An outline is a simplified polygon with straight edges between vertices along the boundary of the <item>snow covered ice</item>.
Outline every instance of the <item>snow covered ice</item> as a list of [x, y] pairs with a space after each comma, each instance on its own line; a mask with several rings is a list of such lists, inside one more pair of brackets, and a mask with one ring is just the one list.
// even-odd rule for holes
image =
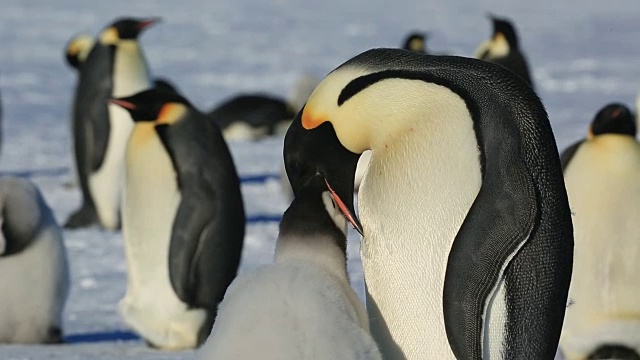
[[[640, 3], [636, 0], [604, 1], [599, 0], [542, 2], [497, 0], [403, 1], [366, 0], [351, 1], [333, 0], [315, 1], [273, 0], [224, 1], [112, 0], [107, 2], [72, 0], [1, 0], [0, 5], [0, 85], [3, 107], [3, 141], [0, 159], [0, 173], [28, 177], [37, 184], [61, 224], [80, 203], [72, 160], [69, 117], [76, 74], [64, 64], [63, 47], [74, 34], [85, 31], [93, 34], [117, 16], [162, 16], [163, 22], [142, 35], [141, 42], [154, 75], [168, 78], [197, 106], [206, 111], [225, 98], [243, 91], [261, 91], [287, 97], [297, 78], [307, 71], [323, 76], [345, 60], [372, 47], [398, 47], [406, 34], [415, 29], [429, 31], [428, 49], [470, 57], [478, 44], [490, 36], [490, 21], [485, 17], [486, 11], [511, 18], [517, 27], [522, 49], [528, 57], [538, 93], [547, 107], [560, 149], [583, 136], [594, 113], [608, 102], [619, 101], [632, 107], [640, 84]], [[73, 344], [57, 346], [0, 346], [0, 359], [15, 360], [48, 359], [193, 359], [193, 352], [165, 353], [150, 349], [128, 329], [115, 311], [125, 289], [125, 265], [121, 234], [91, 228], [65, 232], [73, 284], [64, 317], [64, 333]], [[231, 143], [231, 149], [241, 177], [278, 175], [282, 154], [282, 138], [274, 138], [254, 143]], [[277, 218], [288, 206], [276, 179], [242, 185], [247, 216]], [[241, 272], [271, 261], [278, 222], [253, 222], [248, 226]], [[356, 240], [349, 247], [351, 280], [361, 298], [364, 293]]]

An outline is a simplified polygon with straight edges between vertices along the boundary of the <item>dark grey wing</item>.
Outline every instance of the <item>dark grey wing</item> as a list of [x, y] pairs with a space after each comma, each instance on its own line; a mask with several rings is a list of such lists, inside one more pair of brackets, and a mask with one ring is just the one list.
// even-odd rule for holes
[[585, 139], [583, 139], [579, 141], [574, 143], [568, 147], [561, 153], [560, 158], [563, 171], [563, 172], [566, 171], [568, 165], [577, 152], [579, 148], [585, 141]]

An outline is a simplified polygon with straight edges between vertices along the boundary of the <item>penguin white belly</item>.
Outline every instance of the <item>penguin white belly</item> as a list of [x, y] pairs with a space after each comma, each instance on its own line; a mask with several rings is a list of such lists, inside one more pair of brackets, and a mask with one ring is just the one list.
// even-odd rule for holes
[[151, 124], [143, 124], [135, 127], [127, 148], [127, 167], [125, 193], [123, 207], [123, 230], [128, 271], [128, 283], [126, 295], [120, 304], [120, 312], [128, 324], [148, 340], [158, 347], [174, 349], [195, 347], [197, 341], [197, 334], [206, 316], [204, 310], [192, 310], [176, 296], [170, 281], [169, 268], [169, 249], [173, 223], [181, 198], [177, 185], [175, 172], [169, 156]]
[[378, 343], [385, 359], [455, 359], [448, 342], [445, 330], [442, 299], [447, 260], [452, 243], [465, 217], [481, 186], [481, 177], [477, 142], [468, 113], [462, 113], [423, 123], [424, 129], [411, 129], [411, 133], [388, 141], [373, 148], [368, 170], [363, 179], [358, 197], [359, 211], [365, 234], [361, 247], [361, 253], [367, 291], [367, 304], [372, 334]]
[[48, 340], [50, 330], [55, 327], [60, 327], [62, 323], [62, 313], [69, 289], [69, 275], [67, 259], [60, 231], [57, 225], [47, 225], [26, 249], [19, 253], [13, 255], [0, 258], [0, 288], [2, 293], [0, 303], [0, 343], [40, 343]]
[[571, 209], [574, 213], [575, 249], [573, 273], [569, 294], [572, 304], [566, 312], [561, 342], [561, 348], [567, 360], [584, 358], [599, 345], [623, 345], [640, 351], [640, 285], [638, 281], [640, 252], [640, 162], [640, 146], [633, 138], [616, 135], [601, 135], [583, 144], [572, 159], [565, 173], [565, 181]]
[[[98, 169], [89, 175], [89, 186], [101, 224], [107, 229], [114, 230], [119, 226], [119, 212], [120, 208], [122, 183], [124, 179], [124, 160], [126, 145], [133, 126], [133, 121], [127, 111], [110, 103], [108, 107], [110, 132], [106, 152], [103, 162]], [[151, 84], [145, 60], [137, 43], [132, 41], [124, 41], [116, 50], [114, 61], [113, 76], [113, 98], [129, 96], [149, 88]]]
[[[286, 360], [374, 360], [381, 359], [375, 343], [359, 319], [358, 311], [362, 306], [352, 289], [340, 279], [322, 267], [307, 262], [270, 265], [250, 274], [241, 275], [229, 287], [220, 306], [217, 318], [209, 338], [198, 354], [198, 360], [239, 359]], [[255, 307], [256, 298], [261, 303]]]

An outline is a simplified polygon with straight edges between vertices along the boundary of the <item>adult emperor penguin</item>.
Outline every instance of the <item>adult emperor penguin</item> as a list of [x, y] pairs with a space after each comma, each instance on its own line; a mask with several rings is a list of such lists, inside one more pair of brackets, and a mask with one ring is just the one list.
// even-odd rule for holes
[[75, 69], [78, 69], [88, 56], [95, 43], [94, 37], [88, 34], [84, 33], [80, 33], [73, 37], [67, 44], [65, 51], [65, 58], [69, 66]]
[[419, 32], [411, 32], [406, 38], [402, 47], [406, 50], [413, 51], [418, 53], [427, 54], [426, 45], [426, 34]]
[[217, 306], [237, 272], [244, 240], [245, 218], [238, 176], [229, 151], [219, 129], [178, 94], [154, 89], [112, 101], [130, 112], [135, 124], [126, 150], [126, 176], [123, 206], [123, 231], [128, 271], [128, 283], [126, 295], [120, 303], [120, 311], [125, 320], [149, 342], [157, 347], [169, 349], [192, 348], [204, 342], [209, 334], [217, 312]]
[[[371, 330], [385, 359], [536, 359], [554, 358], [563, 321], [572, 266], [572, 224], [555, 141], [544, 107], [528, 85], [502, 66], [467, 58], [423, 55], [399, 49], [375, 49], [360, 54], [331, 72], [318, 86], [286, 134], [284, 149], [286, 169], [296, 195], [308, 177], [322, 173], [336, 202], [352, 225], [364, 234], [361, 250]], [[358, 195], [360, 223], [353, 207], [353, 182], [358, 155], [369, 148], [373, 154]]]
[[0, 301], [0, 343], [58, 343], [62, 341], [62, 314], [69, 287], [68, 265], [61, 230], [57, 224], [51, 210], [34, 184], [26, 180], [8, 177], [0, 178], [0, 221], [1, 225], [0, 242], [0, 289], [2, 289], [2, 301]]
[[504, 18], [499, 18], [492, 15], [488, 15], [493, 24], [493, 34], [491, 39], [484, 42], [476, 49], [475, 57], [479, 59], [499, 64], [509, 69], [519, 76], [533, 87], [534, 87], [525, 55], [521, 50], [515, 28], [509, 20]]
[[592, 122], [586, 139], [571, 147], [562, 155], [565, 162], [564, 174], [569, 203], [574, 214], [575, 244], [574, 273], [569, 294], [572, 304], [567, 311], [560, 344], [565, 359], [640, 359], [640, 285], [637, 280], [640, 267], [637, 260], [640, 256], [640, 184], [640, 145], [636, 139], [636, 126], [634, 116], [626, 106], [614, 103], [606, 106], [600, 110]]
[[141, 48], [137, 40], [139, 34], [145, 29], [157, 22], [155, 18], [145, 19], [121, 18], [112, 23], [99, 34], [98, 39], [80, 69], [79, 78], [75, 96], [73, 126], [74, 148], [77, 170], [83, 196], [83, 203], [80, 209], [67, 220], [65, 227], [73, 228], [90, 225], [97, 219], [104, 228], [113, 230], [119, 227], [119, 213], [124, 166], [123, 162], [125, 147], [133, 124], [128, 113], [117, 106], [109, 103], [107, 99], [135, 94], [152, 86], [148, 68]]
[[229, 288], [220, 306], [218, 317], [207, 343], [201, 348], [198, 358], [202, 360], [235, 359], [310, 360], [366, 360], [382, 358], [370, 333], [366, 310], [349, 284], [346, 266], [346, 221], [332, 200], [323, 176], [315, 175], [304, 185], [283, 216], [276, 247], [274, 263], [238, 277]]

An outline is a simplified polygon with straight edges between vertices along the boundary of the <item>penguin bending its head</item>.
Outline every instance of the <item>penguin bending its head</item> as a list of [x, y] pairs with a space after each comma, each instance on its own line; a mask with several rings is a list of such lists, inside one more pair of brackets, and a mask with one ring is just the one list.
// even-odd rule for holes
[[98, 221], [105, 229], [114, 230], [120, 227], [119, 213], [124, 165], [123, 161], [126, 144], [133, 124], [128, 113], [115, 105], [108, 103], [108, 99], [115, 97], [129, 96], [152, 86], [148, 67], [137, 38], [146, 29], [157, 22], [156, 18], [144, 19], [122, 18], [116, 20], [99, 33], [98, 39], [79, 69], [79, 80], [76, 89], [72, 126], [75, 158], [79, 181], [83, 197], [82, 206], [67, 221], [64, 227], [73, 228], [88, 226]]
[[504, 18], [499, 18], [492, 15], [488, 15], [493, 24], [493, 34], [491, 39], [484, 42], [476, 49], [475, 57], [481, 60], [487, 61], [499, 64], [512, 71], [534, 88], [528, 64], [524, 54], [519, 47], [519, 43], [515, 28], [509, 20]]
[[6, 177], [0, 179], [0, 221], [1, 225], [0, 242], [0, 289], [2, 289], [2, 299], [0, 303], [0, 343], [16, 343], [21, 344], [62, 342], [62, 312], [66, 301], [69, 288], [69, 276], [67, 259], [61, 232], [50, 209], [37, 188], [28, 180]]
[[[386, 359], [546, 359], [554, 357], [561, 331], [571, 273], [573, 241], [571, 219], [555, 141], [545, 109], [530, 87], [501, 66], [469, 58], [421, 55], [399, 49], [375, 49], [360, 54], [331, 72], [318, 86], [289, 129], [284, 144], [285, 165], [295, 195], [316, 172], [325, 178], [335, 202], [355, 228], [363, 234], [361, 254], [367, 291], [367, 303], [372, 333]], [[359, 221], [353, 205], [354, 174], [360, 153], [371, 149], [371, 159], [358, 193]]]
[[245, 217], [239, 179], [228, 148], [218, 128], [181, 96], [175, 93], [154, 89], [111, 101], [129, 112], [135, 123], [126, 151], [126, 167], [125, 194], [123, 204], [123, 229], [128, 269], [128, 284], [125, 296], [120, 303], [120, 311], [126, 322], [154, 346], [167, 349], [193, 348], [206, 341], [216, 316], [218, 303], [222, 300], [226, 289], [236, 276], [244, 241]]
[[420, 53], [425, 54], [427, 53], [426, 46], [426, 39], [427, 37], [425, 33], [419, 32], [411, 32], [406, 38], [403, 47], [403, 49]]
[[86, 59], [94, 45], [95, 41], [93, 36], [88, 34], [82, 33], [73, 37], [67, 44], [65, 51], [65, 57], [68, 65], [74, 69], [78, 70], [81, 65]]
[[378, 349], [370, 334], [366, 311], [349, 284], [346, 268], [346, 220], [333, 202], [325, 181], [321, 175], [314, 175], [298, 191], [298, 195], [283, 215], [276, 247], [274, 263], [238, 277], [229, 288], [220, 306], [218, 317], [208, 341], [200, 350], [198, 360], [239, 359], [318, 360], [365, 360], [382, 359]]
[[575, 235], [575, 251], [573, 275], [569, 296], [574, 302], [567, 310], [560, 345], [565, 359], [640, 359], [640, 287], [637, 281], [637, 275], [640, 270], [637, 260], [640, 255], [640, 184], [637, 179], [640, 175], [640, 144], [637, 140], [635, 120], [630, 110], [624, 105], [615, 103], [606, 106], [598, 112], [590, 126], [587, 137], [565, 150], [562, 155], [566, 187], [573, 216]]

